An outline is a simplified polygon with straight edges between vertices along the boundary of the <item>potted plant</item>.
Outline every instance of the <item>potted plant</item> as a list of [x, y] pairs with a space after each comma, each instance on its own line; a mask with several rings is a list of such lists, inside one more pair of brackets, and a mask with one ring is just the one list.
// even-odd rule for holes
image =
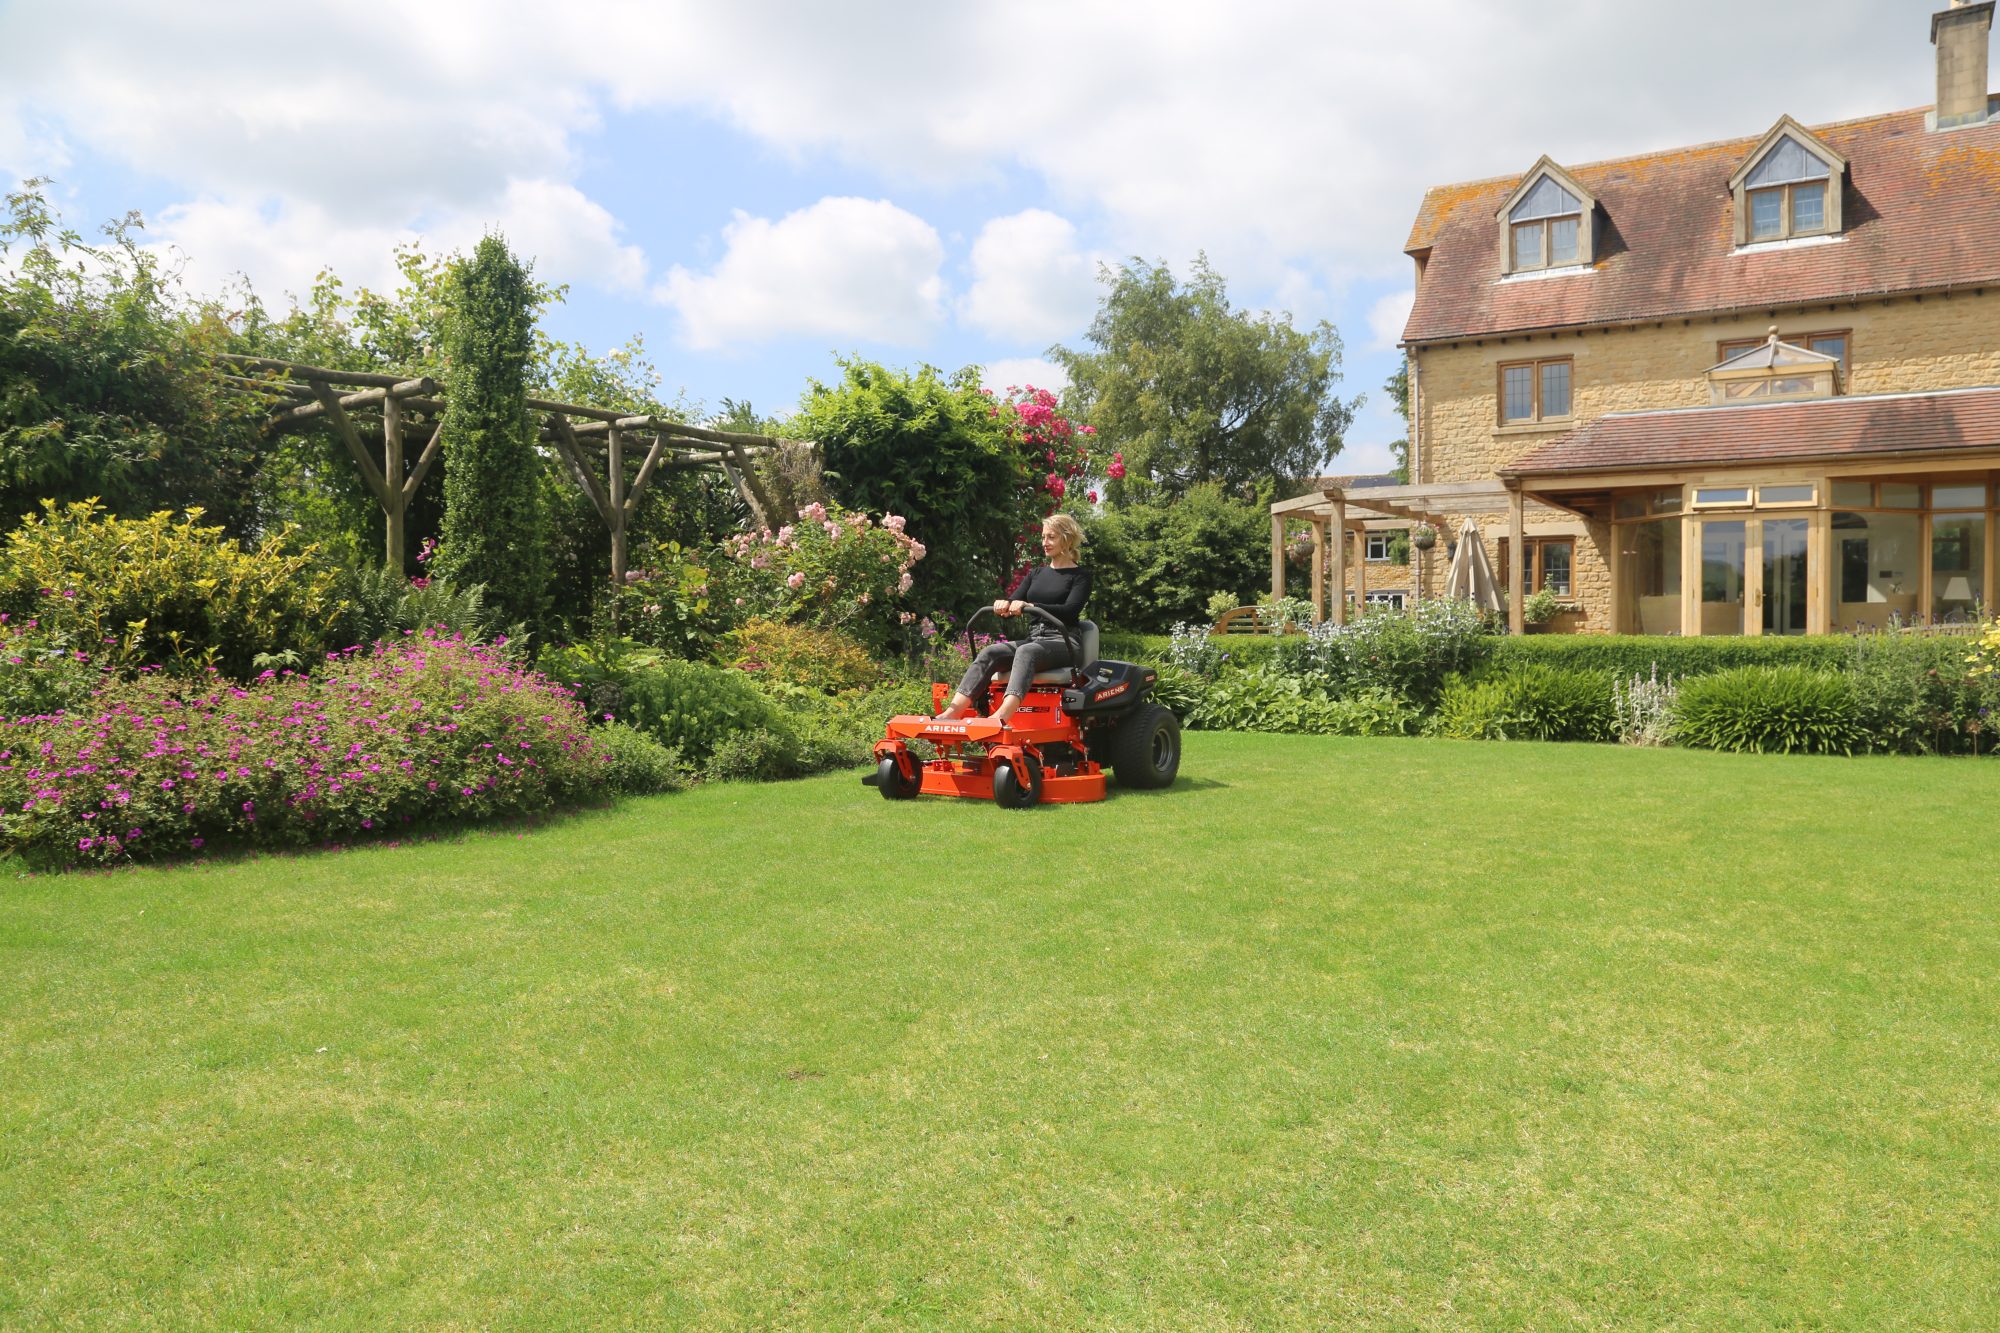
[[1435, 546], [1438, 534], [1436, 528], [1428, 523], [1420, 522], [1409, 528], [1409, 543], [1415, 548], [1421, 550], [1430, 550]]
[[1524, 624], [1532, 631], [1542, 631], [1563, 608], [1562, 602], [1555, 592], [1546, 587], [1525, 598], [1522, 607]]

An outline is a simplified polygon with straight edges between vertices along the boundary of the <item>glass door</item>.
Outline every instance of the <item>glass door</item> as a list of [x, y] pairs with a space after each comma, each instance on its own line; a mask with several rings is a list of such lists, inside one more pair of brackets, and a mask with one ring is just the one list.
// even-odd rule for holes
[[1704, 635], [1738, 635], [1745, 634], [1748, 574], [1748, 520], [1702, 520], [1700, 527], [1700, 633]]
[[1803, 517], [1791, 518], [1765, 518], [1761, 520], [1762, 552], [1761, 573], [1762, 633], [1769, 635], [1805, 634], [1807, 627], [1808, 550], [1807, 539], [1809, 520]]

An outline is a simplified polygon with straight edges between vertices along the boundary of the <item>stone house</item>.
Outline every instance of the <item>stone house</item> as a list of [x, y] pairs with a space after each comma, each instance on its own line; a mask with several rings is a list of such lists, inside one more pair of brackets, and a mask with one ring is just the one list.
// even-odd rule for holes
[[[1585, 165], [1540, 159], [1524, 173], [1429, 190], [1405, 246], [1416, 267], [1416, 299], [1404, 333], [1412, 396], [1410, 485], [1368, 488], [1328, 485], [1273, 507], [1274, 550], [1286, 523], [1309, 523], [1327, 556], [1324, 586], [1353, 590], [1348, 545], [1327, 535], [1424, 519], [1455, 537], [1466, 518], [1475, 521], [1517, 632], [1526, 596], [1545, 587], [1565, 606], [1553, 629], [1654, 634], [1796, 634], [1990, 615], [2000, 570], [2000, 100], [1989, 95], [1988, 58], [1994, 3], [1957, 3], [1931, 17], [1938, 90], [1936, 106], [1811, 127], [1786, 117], [1755, 136]], [[1413, 596], [1443, 592], [1447, 543], [1412, 563]]]

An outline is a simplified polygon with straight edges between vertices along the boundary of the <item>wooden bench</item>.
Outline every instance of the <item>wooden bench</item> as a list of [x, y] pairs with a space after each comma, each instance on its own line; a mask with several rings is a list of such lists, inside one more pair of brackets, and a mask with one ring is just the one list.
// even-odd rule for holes
[[[1256, 606], [1237, 607], [1224, 613], [1211, 630], [1212, 635], [1247, 634], [1272, 634], [1276, 630], [1267, 607]], [[1303, 632], [1295, 624], [1289, 632]]]

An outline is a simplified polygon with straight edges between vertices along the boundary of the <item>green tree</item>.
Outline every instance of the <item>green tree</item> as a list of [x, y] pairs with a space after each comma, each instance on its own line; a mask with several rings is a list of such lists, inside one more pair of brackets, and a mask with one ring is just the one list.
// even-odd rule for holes
[[914, 568], [913, 605], [960, 611], [990, 600], [1011, 570], [1015, 539], [1023, 526], [1039, 516], [1027, 458], [1011, 437], [994, 399], [980, 390], [978, 369], [968, 367], [948, 377], [929, 365], [907, 373], [860, 360], [843, 360], [838, 384], [812, 382], [787, 433], [821, 444], [828, 485], [847, 507], [905, 516], [908, 532], [926, 545], [930, 554]]
[[216, 306], [187, 299], [156, 258], [134, 240], [141, 221], [135, 213], [105, 227], [105, 243], [88, 245], [48, 203], [39, 179], [6, 196], [0, 224], [0, 471], [0, 525], [12, 526], [44, 499], [67, 503], [98, 496], [112, 512], [133, 518], [159, 510], [200, 508], [237, 538], [256, 528], [252, 496], [265, 451], [260, 405], [228, 389], [210, 358], [229, 332]]
[[1410, 412], [1408, 366], [1406, 361], [1385, 383], [1384, 388], [1403, 420], [1405, 428], [1403, 437], [1391, 443], [1390, 449], [1396, 460], [1395, 476], [1400, 484], [1408, 484], [1410, 480], [1409, 428]]
[[546, 540], [543, 525], [542, 461], [535, 447], [536, 430], [526, 404], [536, 301], [530, 274], [498, 237], [488, 236], [451, 273], [452, 312], [445, 339], [449, 391], [442, 426], [445, 501], [440, 554], [432, 566], [439, 575], [462, 584], [481, 583], [504, 618], [539, 624], [548, 597]]
[[1165, 632], [1180, 621], [1208, 621], [1207, 605], [1213, 593], [1227, 592], [1239, 603], [1248, 603], [1269, 580], [1269, 512], [1263, 504], [1226, 495], [1215, 482], [1194, 484], [1173, 500], [1126, 504], [1087, 521], [1086, 560], [1094, 570], [1091, 616], [1102, 624], [1131, 632]]
[[1232, 310], [1222, 277], [1203, 258], [1197, 256], [1185, 285], [1162, 262], [1150, 266], [1139, 259], [1099, 274], [1107, 289], [1086, 339], [1095, 351], [1052, 348], [1049, 355], [1069, 372], [1071, 407], [1099, 430], [1098, 453], [1122, 452], [1127, 475], [1110, 480], [1107, 497], [1116, 504], [1158, 491], [1171, 496], [1206, 481], [1245, 498], [1317, 473], [1340, 448], [1359, 401], [1339, 398], [1341, 342], [1333, 326], [1323, 321], [1306, 332], [1293, 327], [1289, 315]]

